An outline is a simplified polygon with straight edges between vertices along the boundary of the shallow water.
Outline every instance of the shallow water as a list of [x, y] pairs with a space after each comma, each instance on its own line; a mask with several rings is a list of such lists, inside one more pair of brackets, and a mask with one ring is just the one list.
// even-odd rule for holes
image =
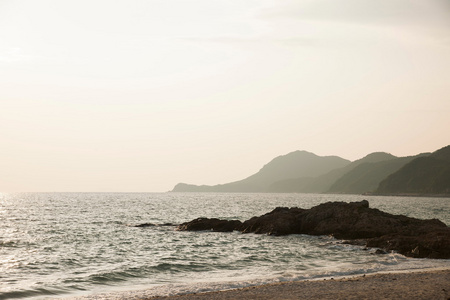
[[31, 298], [66, 297], [136, 288], [153, 287], [154, 295], [170, 294], [182, 292], [211, 290], [280, 281], [420, 268], [450, 266], [450, 260], [409, 259], [397, 254], [374, 255], [372, 249], [366, 251], [361, 247], [341, 244], [332, 238], [295, 235], [280, 237], [250, 234], [203, 232], [175, 232], [173, 226], [161, 226], [138, 228], [130, 226], [142, 223], [180, 223], [199, 217], [214, 217], [243, 220], [266, 213], [278, 206], [309, 208], [327, 201], [358, 201], [368, 198], [370, 206], [395, 214], [402, 214], [419, 218], [437, 218], [450, 225], [450, 198], [381, 197], [350, 195], [280, 194], [155, 193], [27, 193], [22, 194], [1, 194], [0, 202], [0, 299], [13, 298]]

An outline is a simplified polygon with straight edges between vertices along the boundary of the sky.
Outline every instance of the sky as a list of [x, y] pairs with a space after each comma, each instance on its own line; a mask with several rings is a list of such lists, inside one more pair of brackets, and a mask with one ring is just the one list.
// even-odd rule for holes
[[0, 192], [162, 192], [171, 190], [176, 183], [215, 184], [239, 180], [255, 173], [273, 158], [297, 150], [305, 150], [321, 156], [336, 155], [353, 161], [373, 152], [382, 151], [401, 156], [434, 151], [450, 143], [450, 0], [125, 0], [85, 0], [71, 1], [49, 0], [0, 0]]

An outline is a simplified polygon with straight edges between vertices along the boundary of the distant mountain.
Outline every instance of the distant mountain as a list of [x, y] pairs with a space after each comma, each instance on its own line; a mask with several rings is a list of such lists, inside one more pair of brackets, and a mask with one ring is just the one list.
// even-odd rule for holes
[[406, 164], [396, 172], [390, 175], [380, 183], [376, 192], [377, 194], [418, 195], [450, 195], [450, 145], [433, 152], [428, 156], [419, 157]]
[[417, 156], [394, 158], [377, 162], [368, 162], [360, 164], [345, 174], [336, 181], [333, 184], [327, 192], [328, 193], [359, 194], [374, 192], [378, 187], [381, 181], [391, 174], [395, 172], [408, 163], [419, 156], [426, 155], [428, 154], [421, 154]]
[[[271, 192], [288, 192], [311, 193], [322, 193], [327, 192], [332, 188], [333, 184], [343, 176], [354, 169], [363, 164], [374, 163], [396, 159], [397, 157], [387, 153], [381, 152], [376, 152], [368, 155], [361, 159], [355, 161], [341, 168], [335, 169], [327, 173], [314, 178], [304, 178], [289, 179], [276, 182], [270, 186], [266, 191]], [[333, 188], [335, 193], [340, 193], [339, 186]], [[379, 182], [377, 184], [374, 188], [375, 189]]]
[[303, 192], [305, 193], [320, 192], [320, 190], [317, 191], [310, 188], [316, 181], [317, 177], [303, 177], [299, 178], [293, 178], [277, 181], [273, 183], [266, 188], [265, 192], [278, 193], [299, 193]]
[[450, 195], [450, 145], [431, 153], [425, 153], [407, 157], [398, 157], [382, 152], [375, 152], [353, 162], [334, 156], [321, 157], [307, 151], [296, 151], [276, 158], [267, 164], [257, 173], [243, 180], [219, 185], [209, 186], [203, 185], [199, 186], [181, 183], [175, 186], [173, 192], [261, 192], [334, 193], [360, 194], [364, 193], [398, 195]]
[[434, 152], [429, 156], [432, 157], [436, 159], [442, 160], [450, 162], [450, 145], [447, 146], [442, 148]]
[[349, 164], [351, 162], [336, 156], [328, 156], [322, 157], [306, 151], [296, 151], [285, 155], [277, 157], [264, 166], [259, 172], [245, 179], [238, 181], [225, 184], [210, 186], [202, 185], [200, 186], [182, 183], [177, 184], [174, 188], [172, 192], [265, 192], [269, 186], [278, 181], [293, 178], [308, 177], [313, 178], [329, 172], [334, 169], [341, 168]]

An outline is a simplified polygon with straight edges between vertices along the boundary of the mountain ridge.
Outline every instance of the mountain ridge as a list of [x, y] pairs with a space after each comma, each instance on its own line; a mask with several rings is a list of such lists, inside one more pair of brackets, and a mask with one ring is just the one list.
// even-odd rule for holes
[[337, 180], [345, 174], [361, 164], [371, 162], [377, 162], [392, 159], [396, 157], [388, 153], [382, 152], [375, 152], [369, 154], [362, 158], [354, 161], [347, 165], [342, 168], [335, 169], [327, 173], [312, 179], [303, 178], [293, 179], [290, 180], [290, 183], [284, 182], [278, 182], [274, 183], [271, 187], [269, 187], [268, 191], [273, 192], [284, 192], [278, 187], [283, 186], [288, 189], [292, 192], [315, 193], [323, 193], [328, 191], [336, 180]]
[[[374, 152], [352, 162], [337, 156], [319, 156], [311, 152], [298, 150], [276, 157], [266, 164], [256, 173], [243, 179], [228, 183], [213, 185], [196, 185], [184, 183], [178, 183], [171, 192], [255, 192], [284, 193], [322, 193], [400, 195], [450, 195], [450, 145], [429, 153], [421, 153], [413, 156], [397, 157], [387, 152]], [[426, 173], [426, 177], [416, 175]]]
[[206, 185], [195, 185], [183, 183], [178, 183], [172, 191], [177, 192], [265, 192], [266, 188], [274, 182], [295, 177], [311, 176], [315, 177], [328, 172], [336, 168], [342, 167], [350, 163], [350, 161], [336, 156], [319, 156], [310, 152], [297, 150], [284, 155], [278, 156], [273, 159], [262, 167], [258, 172], [244, 179], [228, 183], [210, 186]]
[[374, 194], [405, 195], [450, 195], [450, 145], [438, 150], [427, 156], [420, 156], [414, 159], [395, 172], [386, 177], [379, 185]]

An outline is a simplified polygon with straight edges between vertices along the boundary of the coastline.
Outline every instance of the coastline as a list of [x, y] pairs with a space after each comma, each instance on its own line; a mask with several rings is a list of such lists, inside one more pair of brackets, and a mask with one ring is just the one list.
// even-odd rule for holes
[[70, 300], [93, 299], [97, 300], [108, 299], [116, 300], [121, 299], [158, 300], [204, 300], [211, 299], [224, 300], [239, 299], [243, 300], [254, 299], [362, 299], [450, 299], [450, 267], [410, 270], [383, 272], [359, 275], [353, 275], [342, 277], [333, 277], [295, 281], [290, 281], [224, 289], [201, 292], [178, 293], [171, 295], [157, 296], [153, 288], [87, 295], [79, 297], [68, 297], [63, 299]]
[[276, 283], [230, 290], [193, 294], [178, 295], [174, 296], [156, 297], [144, 298], [147, 300], [200, 300], [213, 299], [222, 300], [241, 299], [241, 300], [250, 299], [345, 299], [450, 299], [450, 269], [444, 269], [440, 270], [404, 272], [378, 273], [337, 279], [311, 280]]

